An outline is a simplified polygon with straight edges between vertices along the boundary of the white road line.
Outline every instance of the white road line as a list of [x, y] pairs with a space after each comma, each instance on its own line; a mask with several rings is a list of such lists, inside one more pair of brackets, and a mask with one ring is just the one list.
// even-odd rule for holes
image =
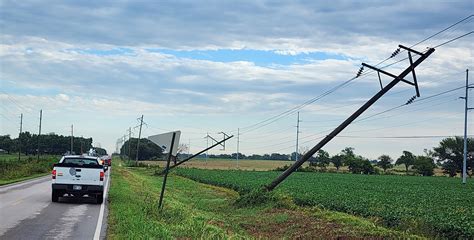
[[107, 180], [106, 184], [104, 188], [104, 197], [103, 195], [104, 200], [102, 204], [101, 205], [99, 216], [95, 232], [93, 240], [99, 240], [101, 231], [103, 218], [106, 200], [110, 178], [111, 168], [109, 168], [108, 173]]

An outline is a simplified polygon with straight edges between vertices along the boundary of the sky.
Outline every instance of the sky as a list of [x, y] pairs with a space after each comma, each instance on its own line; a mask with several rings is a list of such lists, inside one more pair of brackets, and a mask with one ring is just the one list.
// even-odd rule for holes
[[[131, 128], [133, 137], [138, 137], [138, 118], [144, 114], [143, 137], [175, 130], [182, 130], [180, 142], [190, 145], [190, 152], [195, 153], [207, 146], [206, 134], [222, 140], [222, 132], [235, 136], [228, 141], [224, 150], [217, 148], [208, 152], [214, 154], [237, 152], [237, 135], [239, 131], [239, 151], [245, 154], [288, 153], [296, 151], [297, 111], [300, 116], [299, 151], [304, 152], [313, 146], [381, 88], [376, 72], [365, 70], [363, 75], [320, 99], [321, 94], [353, 78], [363, 63], [379, 66], [398, 76], [409, 64], [406, 50], [387, 60], [400, 44], [422, 51], [474, 30], [474, 2], [468, 1], [333, 1], [241, 1], [0, 1], [0, 135], [18, 136], [20, 117], [23, 112], [23, 131], [38, 132], [39, 110], [43, 110], [42, 132], [69, 135], [72, 124], [75, 136], [93, 137], [95, 145], [114, 153], [118, 140]], [[415, 69], [422, 96], [413, 103], [388, 111], [383, 111], [402, 105], [415, 94], [414, 87], [401, 82], [324, 148], [333, 156], [346, 146], [354, 147], [356, 153], [373, 159], [385, 153], [396, 159], [405, 150], [418, 154], [437, 145], [444, 136], [463, 135], [464, 101], [458, 98], [464, 95], [466, 69], [473, 69], [473, 33], [437, 48], [434, 53]], [[466, 20], [420, 43], [419, 42], [463, 19]], [[382, 85], [388, 84], [390, 77], [381, 75]], [[468, 129], [471, 133], [473, 115], [469, 113]], [[318, 99], [309, 104], [301, 105], [312, 99]]]

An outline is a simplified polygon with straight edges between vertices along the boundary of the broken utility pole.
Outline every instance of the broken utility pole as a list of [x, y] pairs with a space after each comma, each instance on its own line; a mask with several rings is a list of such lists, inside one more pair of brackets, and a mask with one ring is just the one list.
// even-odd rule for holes
[[[399, 44], [399, 49], [397, 49], [395, 55], [399, 53], [401, 49], [407, 50], [410, 63], [410, 66], [397, 76], [372, 66], [362, 63], [363, 66], [359, 71], [357, 75], [359, 77], [362, 72], [364, 66], [394, 78], [389, 84], [384, 87], [362, 106], [335, 129], [310, 150], [302, 156], [302, 158], [297, 161], [287, 169], [271, 183], [264, 188], [268, 191], [271, 191], [283, 181], [292, 173], [297, 170], [300, 166], [330, 141], [372, 105], [386, 93], [401, 81], [409, 84], [415, 86], [416, 96], [419, 97], [419, 91], [414, 69], [436, 50], [433, 48], [428, 49], [425, 54], [400, 45]], [[404, 79], [412, 71], [414, 83], [410, 82]], [[411, 52], [420, 56], [414, 63], [412, 59]], [[414, 101], [415, 96], [408, 101]]]

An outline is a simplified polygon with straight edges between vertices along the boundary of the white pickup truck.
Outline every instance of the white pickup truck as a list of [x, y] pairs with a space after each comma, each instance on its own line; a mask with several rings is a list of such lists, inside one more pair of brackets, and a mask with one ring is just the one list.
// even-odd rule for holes
[[62, 157], [59, 163], [55, 164], [52, 173], [52, 202], [58, 202], [59, 198], [67, 194], [70, 196], [81, 197], [85, 195], [96, 197], [96, 202], [100, 204], [103, 202], [104, 181], [105, 173], [104, 166], [100, 165], [100, 160], [98, 157], [86, 156], [66, 156]]

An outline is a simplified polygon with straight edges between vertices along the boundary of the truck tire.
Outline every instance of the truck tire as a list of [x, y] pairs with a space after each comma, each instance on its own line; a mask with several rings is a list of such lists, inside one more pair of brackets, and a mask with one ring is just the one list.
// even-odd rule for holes
[[59, 198], [59, 195], [57, 191], [53, 190], [52, 191], [52, 202], [58, 202]]
[[97, 193], [96, 200], [97, 204], [102, 204], [103, 202], [103, 192], [98, 194]]

